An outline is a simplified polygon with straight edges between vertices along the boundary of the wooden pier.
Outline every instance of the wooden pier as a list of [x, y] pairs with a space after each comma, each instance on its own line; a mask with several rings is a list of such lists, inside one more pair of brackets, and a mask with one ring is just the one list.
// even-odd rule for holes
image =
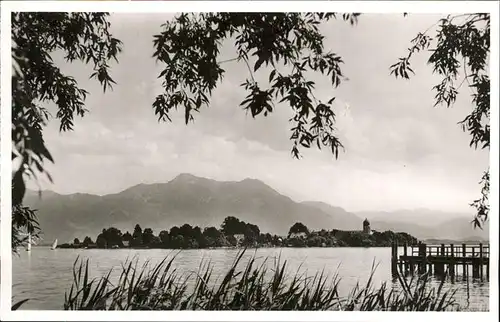
[[[482, 243], [474, 245], [464, 244], [455, 245], [453, 244], [429, 245], [421, 243], [411, 246], [393, 243], [391, 253], [391, 269], [393, 276], [399, 272], [406, 274], [410, 274], [417, 273], [421, 274], [426, 272], [437, 275], [447, 275], [453, 278], [460, 275], [465, 278], [471, 275], [474, 278], [489, 278], [489, 244], [483, 245]], [[402, 247], [402, 254], [399, 253], [399, 247]]]

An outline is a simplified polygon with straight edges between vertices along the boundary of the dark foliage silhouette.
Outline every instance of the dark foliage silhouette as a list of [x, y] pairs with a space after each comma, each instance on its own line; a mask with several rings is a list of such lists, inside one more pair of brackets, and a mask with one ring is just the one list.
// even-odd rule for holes
[[[412, 41], [412, 45], [408, 50], [407, 56], [400, 58], [398, 62], [392, 65], [390, 73], [397, 77], [409, 79], [414, 72], [411, 66], [411, 57], [420, 52], [429, 52], [428, 64], [433, 65], [433, 72], [441, 77], [441, 82], [432, 88], [435, 93], [435, 106], [440, 105], [451, 107], [455, 102], [460, 89], [466, 82], [471, 92], [473, 111], [459, 123], [464, 131], [468, 132], [471, 137], [470, 146], [475, 148], [490, 149], [490, 87], [489, 70], [490, 34], [490, 15], [485, 13], [478, 13], [448, 16], [439, 20], [436, 24], [438, 25], [435, 35], [430, 35], [431, 28], [418, 34]], [[480, 199], [474, 200], [470, 205], [476, 209], [476, 215], [473, 222], [477, 228], [488, 219], [489, 211], [489, 169], [484, 172], [480, 182], [482, 186]]]
[[291, 227], [289, 231], [289, 235], [293, 234], [294, 233], [304, 233], [308, 234], [309, 232], [308, 228], [303, 224], [299, 222], [297, 222]]
[[44, 166], [45, 161], [54, 161], [43, 139], [43, 127], [53, 117], [45, 107], [45, 103], [54, 102], [58, 108], [55, 118], [60, 120], [60, 131], [69, 131], [73, 129], [75, 116], [83, 117], [88, 112], [84, 104], [88, 92], [79, 86], [73, 77], [63, 74], [59, 67], [53, 63], [52, 54], [56, 51], [61, 51], [69, 62], [80, 61], [93, 65], [94, 72], [89, 77], [97, 79], [106, 91], [114, 82], [109, 73], [109, 64], [112, 59], [117, 59], [117, 55], [121, 50], [121, 42], [109, 33], [110, 24], [107, 19], [108, 13], [67, 13], [23, 12], [12, 14], [12, 57], [13, 61], [12, 84], [12, 140], [13, 146], [12, 159], [17, 167], [13, 168], [12, 191], [13, 218], [12, 227], [12, 243], [13, 249], [24, 241], [20, 237], [19, 230], [24, 230], [36, 237], [40, 231], [37, 225], [35, 211], [21, 206], [25, 192], [25, 179], [32, 179], [36, 181], [39, 176], [45, 174], [51, 179]]
[[[126, 247], [139, 248], [195, 249], [200, 248], [210, 248], [238, 246], [243, 247], [339, 247], [345, 246], [356, 247], [387, 247], [396, 242], [401, 245], [405, 244], [412, 245], [417, 243], [417, 239], [406, 233], [396, 233], [391, 231], [379, 232], [374, 232], [370, 235], [366, 234], [361, 231], [346, 231], [334, 229], [330, 231], [323, 230], [310, 232], [304, 225], [297, 223], [290, 228], [290, 232], [307, 232], [306, 238], [299, 238], [289, 235], [285, 238], [267, 233], [261, 233], [257, 225], [247, 223], [229, 215], [224, 221], [220, 230], [214, 227], [207, 227], [202, 231], [200, 227], [185, 224], [180, 227], [173, 226], [170, 231], [162, 230], [157, 237], [151, 228], [146, 228], [142, 234], [142, 239], [136, 239], [136, 242], [127, 245], [123, 242], [131, 239], [114, 227], [104, 229], [97, 237], [95, 247], [100, 248]], [[61, 244], [59, 248], [76, 248], [87, 247], [92, 243], [89, 238], [90, 243], [86, 245], [74, 242], [73, 244]], [[231, 230], [227, 230], [227, 223], [237, 223], [242, 228]], [[244, 235], [243, 239], [238, 241], [234, 235]], [[136, 232], [140, 227], [137, 223]]]

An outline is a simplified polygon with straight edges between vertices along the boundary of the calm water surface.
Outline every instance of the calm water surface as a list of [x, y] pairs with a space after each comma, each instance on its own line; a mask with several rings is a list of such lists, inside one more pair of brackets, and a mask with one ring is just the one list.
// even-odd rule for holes
[[[33, 247], [31, 252], [21, 251], [20, 256], [13, 256], [13, 303], [26, 298], [30, 299], [21, 309], [63, 310], [64, 294], [72, 285], [72, 266], [77, 257], [90, 260], [92, 277], [100, 277], [113, 268], [119, 269], [127, 259], [137, 258], [140, 263], [149, 260], [153, 265], [167, 256], [178, 254], [174, 264], [183, 272], [197, 271], [201, 263], [210, 261], [214, 268], [214, 275], [225, 274], [239, 251], [234, 249], [192, 250], [175, 251], [162, 249], [140, 250], [123, 249], [109, 250], [57, 249], [53, 251], [46, 247]], [[281, 260], [286, 260], [292, 272], [300, 271], [312, 275], [319, 271], [323, 270], [331, 276], [337, 273], [341, 277], [340, 290], [346, 294], [358, 283], [366, 282], [374, 263], [378, 265], [374, 275], [375, 287], [384, 282], [393, 283], [390, 271], [390, 248], [265, 248], [256, 250], [247, 250], [243, 262], [255, 255], [261, 262], [265, 257], [270, 266], [274, 265], [274, 259], [281, 255]], [[489, 281], [465, 281], [461, 280], [446, 284], [446, 289], [457, 289], [457, 300], [469, 310], [489, 310]]]

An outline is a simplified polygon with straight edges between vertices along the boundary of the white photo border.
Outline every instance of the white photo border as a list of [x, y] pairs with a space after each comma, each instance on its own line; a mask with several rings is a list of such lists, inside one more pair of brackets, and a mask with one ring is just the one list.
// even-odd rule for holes
[[11, 311], [12, 298], [11, 205], [11, 103], [11, 58], [10, 51], [5, 49], [11, 47], [10, 27], [10, 12], [23, 11], [38, 11], [55, 12], [78, 11], [127, 12], [205, 12], [209, 11], [240, 12], [283, 12], [285, 7], [288, 11], [300, 12], [323, 11], [374, 13], [452, 13], [487, 12], [491, 14], [490, 80], [492, 89], [500, 88], [498, 73], [499, 69], [499, 3], [495, 1], [288, 1], [100, 1], [1, 1], [1, 55], [1, 222], [0, 246], [1, 250], [1, 277], [0, 316], [2, 320], [25, 321], [209, 321], [396, 321], [420, 321], [424, 318], [429, 319], [452, 319], [456, 321], [470, 321], [476, 319], [483, 321], [498, 321], [498, 285], [499, 183], [499, 95], [498, 90], [491, 91], [491, 104], [490, 195], [491, 216], [490, 220], [490, 298], [490, 312], [449, 312], [444, 313], [432, 312], [320, 312], [274, 311], [270, 312], [258, 311], [132, 311], [53, 311], [47, 310]]

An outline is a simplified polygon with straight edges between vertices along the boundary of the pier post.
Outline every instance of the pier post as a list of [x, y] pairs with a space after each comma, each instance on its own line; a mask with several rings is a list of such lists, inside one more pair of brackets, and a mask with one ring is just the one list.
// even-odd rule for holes
[[489, 243], [487, 247], [488, 251], [488, 254], [486, 264], [486, 277], [489, 281], [490, 271], [490, 248]]
[[471, 259], [472, 271], [472, 277], [474, 278], [478, 278], [479, 276], [479, 272], [478, 261], [476, 256], [475, 247], [472, 247]]
[[426, 272], [427, 267], [427, 256], [426, 252], [427, 248], [426, 244], [420, 242], [419, 244], [419, 248], [418, 255], [420, 257], [419, 268], [419, 273], [421, 274]]
[[398, 256], [397, 245], [396, 241], [394, 241], [392, 242], [391, 253], [391, 271], [392, 275], [396, 275], [397, 273], [397, 268]]
[[466, 246], [464, 242], [462, 245], [462, 273], [464, 277], [467, 277], [466, 262]]
[[481, 242], [479, 245], [479, 269], [481, 281], [483, 278], [483, 245]]
[[443, 244], [442, 243], [439, 250], [438, 248], [437, 254], [438, 258], [438, 262], [434, 263], [435, 273], [437, 275], [444, 275], [445, 273], [445, 262], [444, 264], [445, 256], [445, 245]]
[[404, 260], [400, 262], [400, 272], [404, 273], [405, 277], [408, 272], [407, 256], [408, 250], [408, 244], [405, 242], [404, 244], [403, 255], [405, 258]]
[[439, 263], [435, 262], [437, 263], [434, 263], [434, 270], [436, 275], [443, 275], [444, 273], [444, 264], [440, 262]]
[[478, 278], [480, 277], [479, 270], [479, 259], [477, 258], [473, 258], [472, 260], [473, 278]]
[[[434, 247], [430, 247], [429, 252], [430, 254], [428, 255], [433, 256], [437, 256], [439, 252], [438, 247], [435, 247], [435, 254], [433, 253], [434, 249]], [[434, 261], [431, 261], [430, 264], [430, 268], [431, 274], [435, 274], [436, 273], [435, 270], [436, 270]]]
[[453, 279], [455, 275], [455, 270], [456, 260], [454, 256], [454, 245], [452, 244], [450, 244], [450, 252], [451, 260], [449, 266], [450, 275]]

